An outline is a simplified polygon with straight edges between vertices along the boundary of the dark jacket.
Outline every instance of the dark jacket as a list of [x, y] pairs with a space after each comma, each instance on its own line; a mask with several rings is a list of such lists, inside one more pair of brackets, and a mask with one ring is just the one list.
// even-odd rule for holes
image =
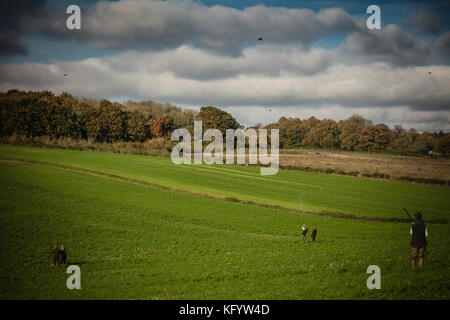
[[427, 243], [426, 238], [426, 227], [423, 221], [421, 220], [417, 220], [411, 224], [412, 233], [411, 244], [412, 247], [425, 247]]
[[63, 250], [59, 250], [59, 262], [64, 264], [66, 261], [66, 251], [65, 249]]
[[59, 253], [59, 249], [57, 248], [53, 248], [52, 251], [52, 258], [56, 259], [57, 258]]

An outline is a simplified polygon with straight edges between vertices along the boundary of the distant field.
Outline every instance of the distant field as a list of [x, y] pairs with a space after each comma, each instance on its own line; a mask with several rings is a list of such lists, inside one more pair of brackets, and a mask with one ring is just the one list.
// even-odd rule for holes
[[[143, 156], [0, 145], [0, 237], [2, 242], [0, 274], [0, 299], [23, 298], [67, 299], [78, 298], [175, 299], [448, 299], [450, 290], [448, 253], [450, 224], [428, 224], [430, 236], [425, 269], [412, 271], [409, 265], [409, 228], [407, 223], [364, 221], [293, 212], [288, 210], [265, 208], [180, 192], [185, 190], [319, 212], [326, 211], [366, 216], [395, 217], [402, 215], [402, 207], [408, 207], [412, 211], [422, 210], [426, 219], [447, 219], [450, 212], [449, 189], [445, 188], [303, 172], [283, 171], [272, 177], [261, 177], [257, 168], [237, 166], [176, 166], [168, 159]], [[64, 286], [68, 275], [62, 267], [50, 267], [50, 249], [55, 243], [67, 246], [69, 263], [80, 265], [82, 272], [82, 290], [69, 290]], [[366, 267], [373, 264], [380, 266], [382, 273], [382, 289], [374, 291], [366, 289]], [[303, 223], [318, 227], [318, 242], [301, 246], [299, 242], [299, 230]], [[143, 184], [140, 180], [181, 189], [177, 191]], [[137, 180], [132, 182], [120, 177]]]
[[87, 169], [160, 184], [207, 194], [252, 201], [260, 203], [317, 212], [335, 212], [360, 216], [369, 216], [389, 218], [406, 218], [402, 208], [406, 207], [412, 211], [420, 211], [429, 219], [447, 219], [450, 211], [450, 188], [442, 188], [433, 186], [417, 185], [378, 180], [363, 179], [352, 177], [328, 175], [311, 172], [289, 171], [280, 170], [276, 176], [260, 176], [259, 168], [239, 166], [174, 165], [170, 159], [137, 155], [40, 148], [0, 145], [0, 158], [11, 159], [41, 161]]
[[375, 174], [375, 173], [387, 175], [392, 179], [412, 178], [419, 179], [431, 179], [450, 182], [450, 159], [438, 157], [423, 157], [392, 155], [380, 153], [356, 152], [337, 150], [316, 150], [301, 149], [297, 150], [280, 150], [280, 164], [285, 167], [289, 166], [298, 167], [308, 167], [312, 169], [324, 169], [340, 170], [347, 172], [357, 172], [361, 175], [366, 174]]
[[[388, 180], [435, 185], [450, 186], [450, 158], [441, 156], [406, 156], [383, 153], [357, 152], [326, 149], [298, 149], [280, 149], [280, 168], [298, 171], [310, 171]], [[133, 145], [133, 143], [100, 143], [90, 144], [86, 141], [82, 141], [67, 139], [53, 139], [34, 137], [32, 143], [24, 136], [0, 139], [0, 144], [24, 145], [79, 150], [110, 152], [115, 153], [157, 156], [169, 158], [170, 154], [166, 147], [146, 144]], [[246, 149], [246, 155], [248, 160], [248, 149]]]

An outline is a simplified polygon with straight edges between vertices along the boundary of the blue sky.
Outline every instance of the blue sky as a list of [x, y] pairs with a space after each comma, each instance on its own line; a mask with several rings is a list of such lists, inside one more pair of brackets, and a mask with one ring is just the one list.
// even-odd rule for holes
[[[0, 86], [2, 91], [10, 89], [68, 91], [79, 97], [162, 101], [193, 108], [209, 104], [224, 108], [245, 124], [267, 123], [278, 120], [280, 116], [331, 118], [339, 120], [357, 113], [374, 121], [424, 130], [450, 130], [450, 29], [448, 20], [450, 5], [445, 1], [292, 1], [284, 0], [258, 1], [170, 0], [71, 1], [18, 0], [2, 4], [0, 30]], [[70, 4], [78, 4], [81, 9], [82, 30], [67, 30], [65, 8]], [[381, 30], [368, 30], [365, 25], [367, 6], [377, 4], [381, 10]]]

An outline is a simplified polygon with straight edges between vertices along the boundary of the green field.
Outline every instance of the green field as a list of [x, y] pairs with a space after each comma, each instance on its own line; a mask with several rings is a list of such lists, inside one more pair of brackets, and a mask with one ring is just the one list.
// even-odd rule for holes
[[[75, 298], [148, 299], [450, 299], [449, 224], [427, 224], [430, 235], [424, 269], [412, 269], [409, 265], [409, 227], [407, 223], [348, 219], [312, 214], [319, 212], [328, 212], [365, 217], [394, 218], [403, 216], [402, 207], [422, 212], [425, 219], [448, 219], [450, 211], [450, 189], [377, 180], [280, 170], [276, 176], [260, 176], [258, 168], [240, 166], [174, 165], [170, 159], [133, 155], [0, 145], [0, 236], [2, 242], [0, 276], [0, 299], [71, 299]], [[51, 267], [50, 251], [53, 244], [64, 244], [68, 250], [68, 263], [81, 266], [82, 290], [67, 290], [65, 267]], [[318, 240], [315, 244], [299, 245], [299, 230], [303, 223], [318, 228]], [[366, 286], [368, 265], [380, 265], [382, 290], [369, 290]], [[238, 200], [281, 207], [277, 209], [245, 204]], [[311, 214], [296, 212], [290, 209], [309, 210]], [[224, 201], [228, 197], [236, 201]]]

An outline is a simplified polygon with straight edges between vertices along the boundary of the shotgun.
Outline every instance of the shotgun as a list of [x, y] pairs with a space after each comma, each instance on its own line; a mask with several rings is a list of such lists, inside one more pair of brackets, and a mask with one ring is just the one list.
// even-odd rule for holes
[[414, 221], [413, 220], [409, 214], [406, 208], [403, 208], [408, 217], [409, 217], [410, 221]]

